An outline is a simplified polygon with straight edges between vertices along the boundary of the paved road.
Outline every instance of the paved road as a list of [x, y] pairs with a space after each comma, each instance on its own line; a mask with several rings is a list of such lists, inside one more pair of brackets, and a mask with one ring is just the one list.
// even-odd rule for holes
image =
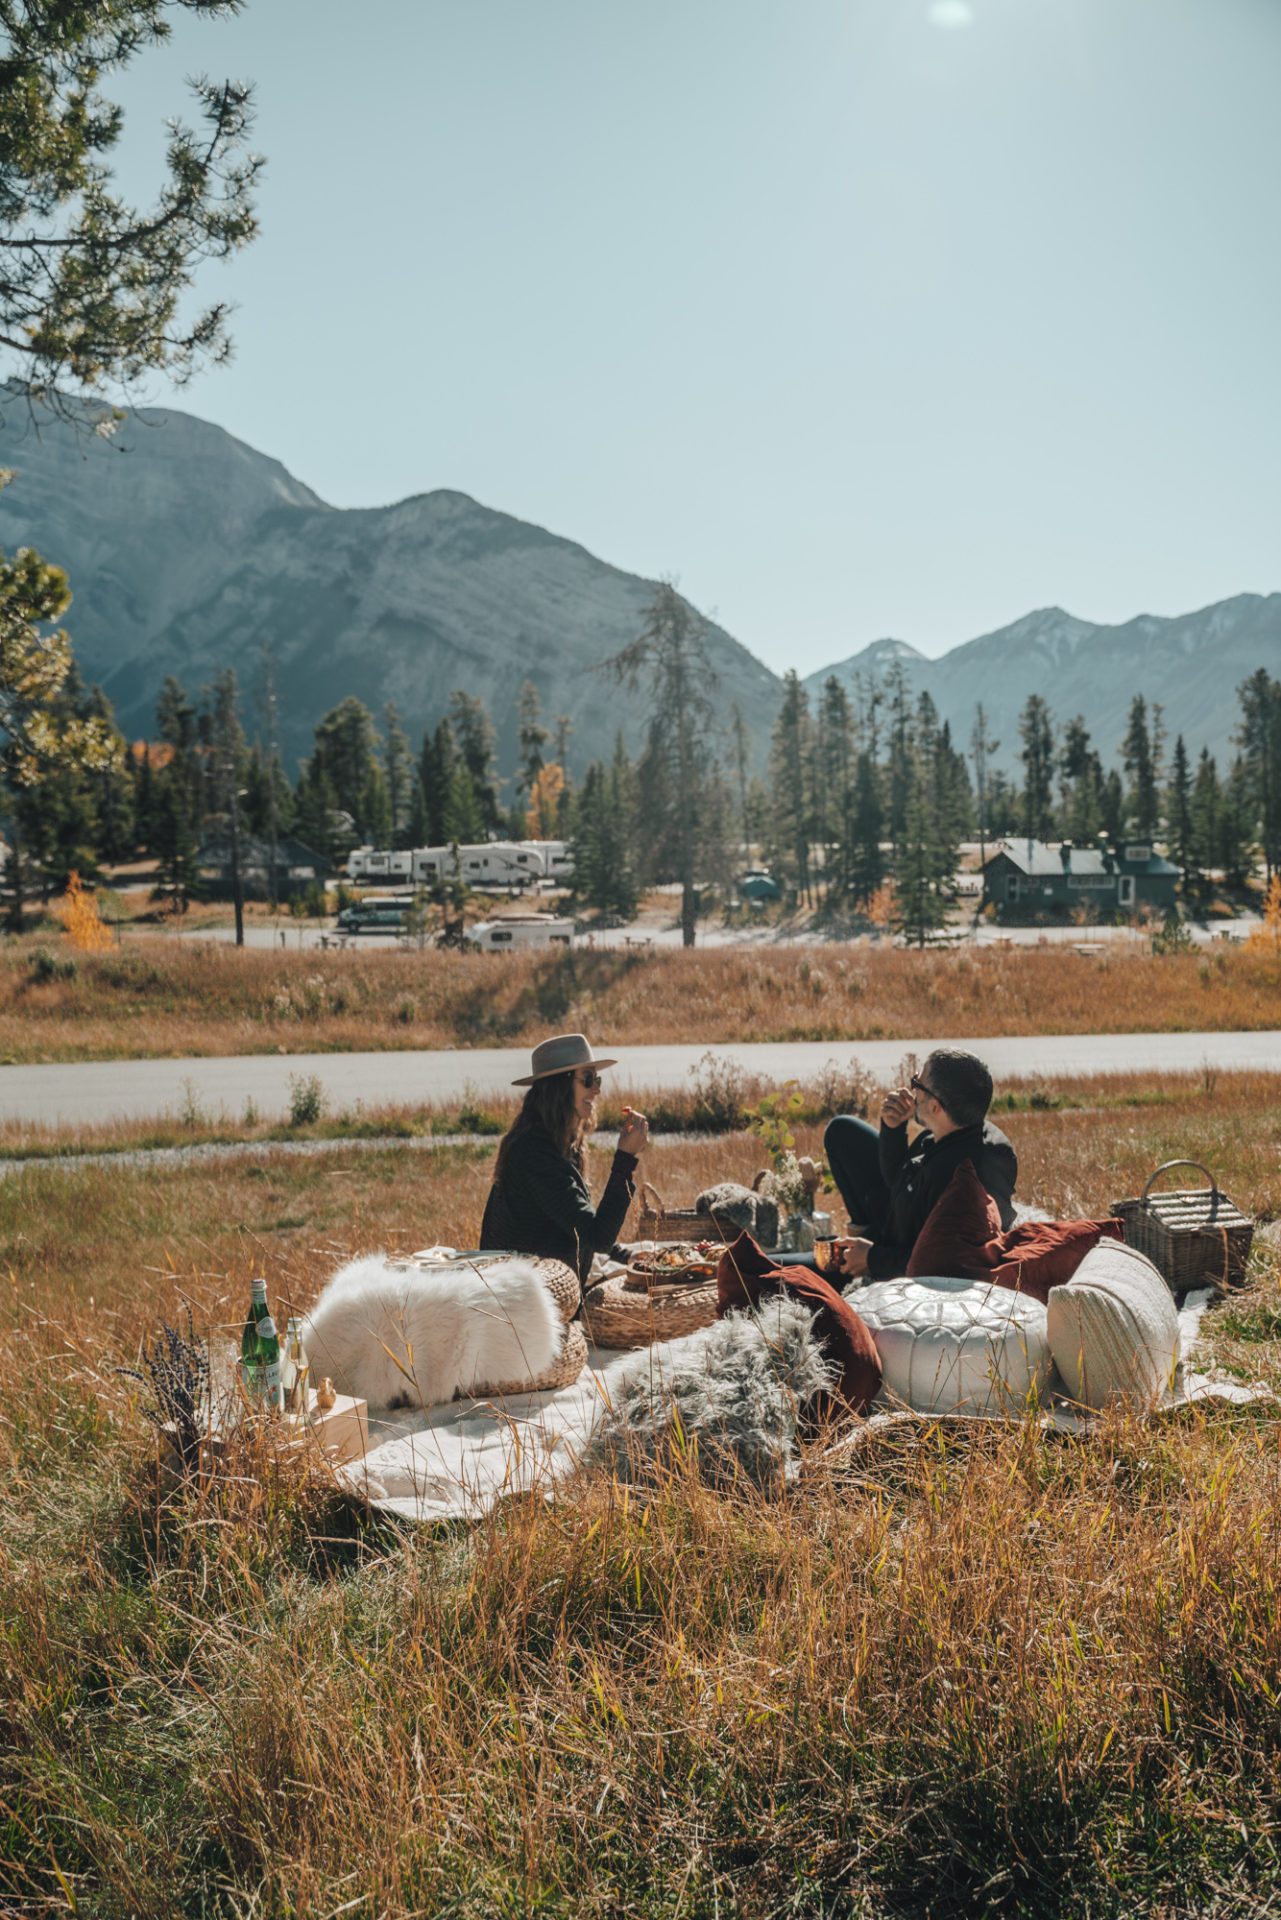
[[[1079, 944], [1130, 945], [1146, 951], [1150, 936], [1130, 927], [999, 927], [982, 922], [960, 935], [969, 946], [1066, 946]], [[849, 945], [831, 941], [823, 930], [794, 931], [770, 925], [729, 927], [704, 922], [698, 928], [698, 948]], [[338, 941], [334, 928], [283, 922], [274, 927], [251, 922], [245, 926], [245, 945], [260, 948], [309, 949]], [[578, 945], [621, 948], [645, 940], [657, 947], [679, 949], [682, 943], [681, 927], [649, 921], [578, 936]], [[1188, 933], [1196, 944], [1206, 946], [1221, 938], [1244, 939], [1252, 927], [1260, 924], [1258, 915], [1188, 926]], [[234, 927], [227, 925], [168, 931], [163, 937], [168, 941], [234, 943]], [[364, 935], [348, 943], [363, 952], [400, 952], [405, 943], [395, 935]]]
[[[509, 1090], [514, 1077], [528, 1071], [528, 1050], [475, 1050], [443, 1052], [334, 1053], [152, 1060], [0, 1067], [0, 1120], [77, 1124], [178, 1113], [193, 1103], [209, 1114], [239, 1118], [250, 1098], [265, 1119], [287, 1113], [293, 1077], [317, 1076], [334, 1110], [347, 1106], [447, 1102]], [[996, 1077], [1076, 1075], [1109, 1072], [1256, 1069], [1281, 1074], [1281, 1032], [1056, 1036], [950, 1041], [943, 1039], [619, 1048], [615, 1085], [654, 1088], [688, 1085], [690, 1072], [705, 1055], [737, 1061], [752, 1072], [776, 1080], [815, 1077], [828, 1062], [857, 1060], [872, 1076], [889, 1081], [908, 1051], [922, 1059], [935, 1044], [961, 1045], [982, 1055]]]

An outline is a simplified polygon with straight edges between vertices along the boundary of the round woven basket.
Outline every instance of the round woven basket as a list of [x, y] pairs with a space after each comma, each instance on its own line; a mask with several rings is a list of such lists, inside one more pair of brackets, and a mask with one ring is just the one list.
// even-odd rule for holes
[[625, 1276], [618, 1275], [587, 1291], [582, 1312], [583, 1323], [597, 1347], [619, 1350], [635, 1349], [681, 1337], [715, 1321], [717, 1308], [717, 1288], [715, 1284], [671, 1291], [631, 1291], [626, 1287]]
[[560, 1356], [548, 1369], [534, 1377], [523, 1380], [508, 1381], [475, 1389], [474, 1397], [502, 1397], [556, 1390], [576, 1382], [587, 1363], [588, 1355], [586, 1339], [580, 1326], [570, 1323], [566, 1328], [564, 1344]]

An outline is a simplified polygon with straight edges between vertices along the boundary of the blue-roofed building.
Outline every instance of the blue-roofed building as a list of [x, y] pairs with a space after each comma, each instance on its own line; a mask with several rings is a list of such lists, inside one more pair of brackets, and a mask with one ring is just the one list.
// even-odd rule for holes
[[1057, 845], [1019, 838], [1001, 842], [984, 866], [984, 905], [991, 904], [1000, 920], [1071, 919], [1083, 908], [1090, 919], [1110, 919], [1146, 909], [1164, 914], [1175, 911], [1179, 867], [1158, 854], [1150, 842], [1133, 841], [1076, 848], [1069, 840]]

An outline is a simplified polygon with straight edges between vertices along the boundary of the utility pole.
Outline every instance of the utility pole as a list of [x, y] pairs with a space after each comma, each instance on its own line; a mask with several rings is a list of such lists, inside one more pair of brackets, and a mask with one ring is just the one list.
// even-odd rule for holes
[[233, 752], [231, 758], [229, 789], [229, 814], [232, 881], [235, 922], [235, 945], [241, 948], [244, 944], [244, 927], [243, 894], [239, 852], [238, 802], [237, 776]]

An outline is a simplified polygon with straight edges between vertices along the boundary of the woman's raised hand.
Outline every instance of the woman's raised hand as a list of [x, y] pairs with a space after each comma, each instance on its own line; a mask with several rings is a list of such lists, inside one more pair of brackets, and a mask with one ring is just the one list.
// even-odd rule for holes
[[639, 1156], [649, 1144], [649, 1130], [647, 1117], [630, 1108], [623, 1108], [623, 1123], [619, 1134], [618, 1149], [635, 1156]]

